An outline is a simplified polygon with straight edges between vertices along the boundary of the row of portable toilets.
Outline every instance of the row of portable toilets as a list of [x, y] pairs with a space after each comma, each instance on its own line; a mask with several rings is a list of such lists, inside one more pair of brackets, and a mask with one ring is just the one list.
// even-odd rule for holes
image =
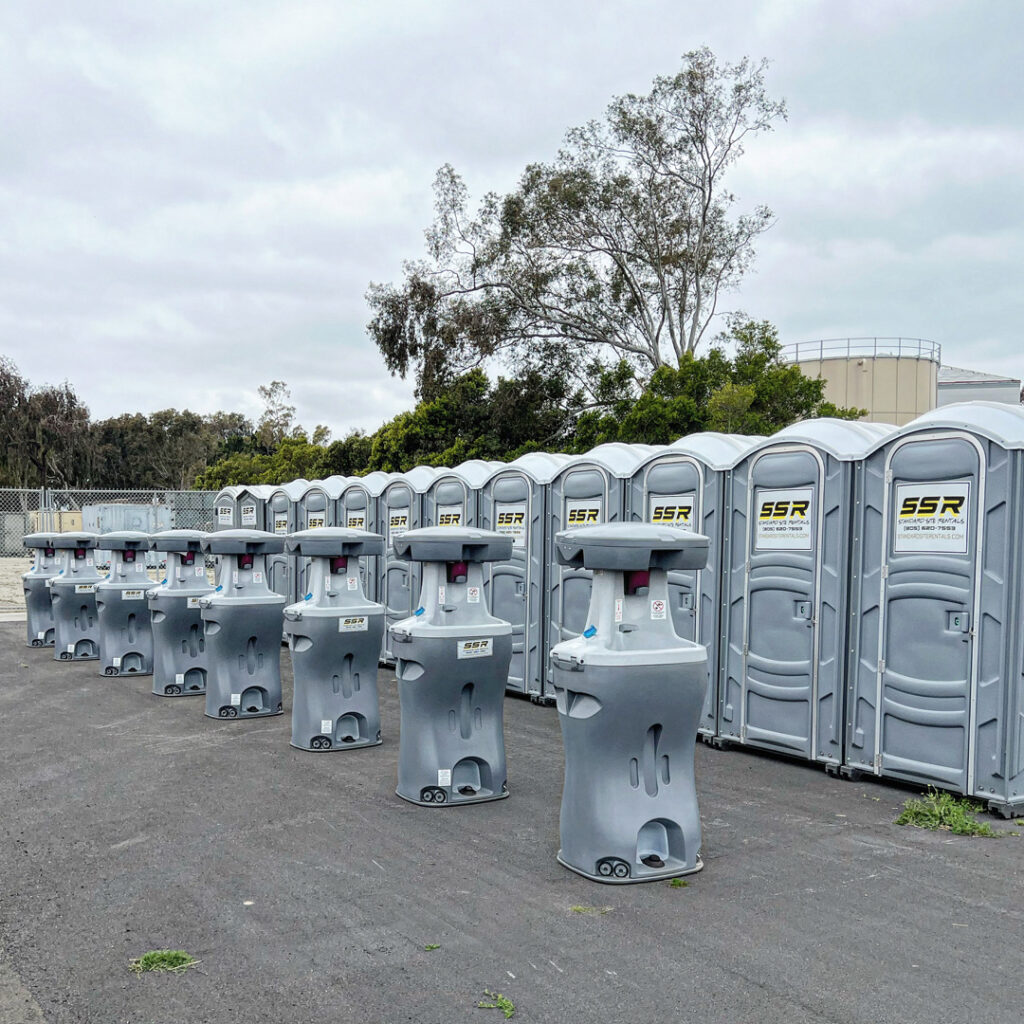
[[[481, 581], [492, 615], [512, 625], [507, 689], [546, 702], [556, 695], [552, 649], [587, 631], [593, 573], [556, 559], [556, 535], [573, 526], [644, 522], [699, 532], [710, 541], [707, 567], [669, 572], [666, 605], [651, 610], [672, 622], [676, 635], [707, 647], [707, 685], [699, 729], [705, 740], [775, 751], [824, 764], [829, 771], [852, 775], [862, 773], [936, 785], [984, 799], [993, 810], [1010, 816], [1024, 809], [1024, 572], [1024, 410], [994, 403], [969, 403], [937, 409], [902, 427], [824, 419], [803, 421], [766, 438], [696, 433], [664, 448], [610, 443], [580, 456], [529, 454], [508, 464], [471, 461], [454, 469], [419, 467], [408, 473], [226, 489], [216, 497], [216, 530], [255, 529], [281, 535], [336, 525], [382, 534], [385, 553], [361, 559], [361, 589], [386, 612], [381, 661], [394, 663], [391, 626], [415, 613], [421, 568], [395, 545], [407, 531], [440, 526], [478, 527], [512, 538], [512, 556], [488, 564]], [[267, 582], [290, 602], [307, 594], [310, 560], [281, 553], [267, 556]]]

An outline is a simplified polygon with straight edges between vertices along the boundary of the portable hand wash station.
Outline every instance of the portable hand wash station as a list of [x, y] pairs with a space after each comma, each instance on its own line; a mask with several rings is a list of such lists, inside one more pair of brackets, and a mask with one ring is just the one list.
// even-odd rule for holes
[[383, 555], [383, 536], [356, 529], [326, 527], [297, 532], [285, 538], [285, 552], [311, 561], [306, 577], [308, 592], [303, 600], [284, 608], [284, 629], [291, 653], [294, 678], [291, 745], [306, 750], [339, 750], [373, 746], [381, 742], [377, 671], [386, 614], [382, 605], [367, 601], [360, 580], [360, 557]]
[[419, 601], [415, 614], [393, 625], [391, 631], [401, 705], [401, 725], [397, 794], [406, 800], [423, 805], [455, 804], [502, 799], [508, 795], [503, 726], [503, 701], [511, 654], [511, 624], [491, 616], [484, 600], [482, 563], [507, 560], [512, 552], [513, 538], [477, 529], [434, 527], [409, 531], [394, 541], [395, 557], [423, 563]]
[[165, 577], [161, 584], [148, 591], [148, 602], [151, 616], [154, 652], [153, 669], [153, 693], [162, 696], [204, 695], [206, 691], [207, 660], [200, 599], [211, 594], [214, 589], [208, 581], [201, 545], [205, 532], [191, 530], [168, 530], [150, 536], [150, 548], [166, 557]]
[[100, 674], [111, 676], [128, 674], [147, 675], [152, 672], [153, 644], [146, 593], [153, 584], [147, 573], [146, 554], [149, 548], [149, 536], [142, 532], [110, 532], [99, 537], [98, 548], [110, 552], [110, 572], [96, 587], [96, 601], [100, 627]]
[[557, 558], [562, 565], [594, 571], [587, 627], [581, 636], [557, 644], [551, 651], [557, 704], [565, 749], [565, 778], [561, 808], [559, 862], [594, 881], [618, 883], [649, 881], [700, 871], [701, 832], [694, 778], [694, 747], [707, 685], [707, 648], [677, 637], [669, 609], [668, 571], [703, 568], [708, 558], [708, 538], [679, 529], [639, 523], [616, 523], [567, 530], [556, 535]]
[[27, 617], [27, 646], [37, 648], [54, 646], [54, 630], [53, 613], [50, 589], [50, 582], [59, 572], [53, 534], [38, 533], [24, 536], [22, 544], [34, 552], [34, 561], [32, 569], [22, 575]]
[[210, 717], [228, 719], [270, 716], [282, 713], [280, 662], [282, 610], [286, 598], [269, 589], [266, 572], [267, 555], [282, 553], [285, 538], [261, 531], [238, 529], [207, 534], [201, 541], [202, 552], [220, 556], [216, 588], [213, 594], [200, 598], [208, 664], [205, 714]]
[[60, 571], [51, 581], [50, 586], [54, 624], [54, 658], [61, 661], [82, 660], [96, 660], [99, 655], [99, 628], [94, 589], [101, 579], [95, 567], [95, 551], [98, 537], [95, 533], [77, 532], [54, 535], [53, 546], [58, 554]]

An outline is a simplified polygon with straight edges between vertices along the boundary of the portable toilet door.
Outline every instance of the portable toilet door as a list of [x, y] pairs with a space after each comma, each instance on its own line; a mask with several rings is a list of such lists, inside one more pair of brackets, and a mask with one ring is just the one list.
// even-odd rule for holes
[[391, 648], [390, 627], [413, 613], [415, 601], [419, 594], [419, 563], [398, 557], [393, 550], [393, 542], [409, 530], [416, 529], [422, 525], [424, 494], [439, 475], [450, 472], [447, 467], [439, 468], [419, 466], [407, 473], [397, 475], [387, 485], [380, 495], [380, 515], [387, 529], [385, 554], [382, 558], [381, 587], [381, 602], [385, 608], [385, 629], [382, 658], [386, 664], [393, 664], [395, 659]]
[[275, 487], [268, 485], [252, 485], [241, 488], [236, 499], [238, 528], [246, 529], [264, 529], [266, 501], [273, 492]]
[[[301, 531], [335, 526], [337, 500], [347, 482], [347, 478], [334, 476], [326, 480], [311, 481], [303, 490], [296, 502], [295, 529]], [[295, 601], [301, 600], [307, 592], [307, 577], [311, 559], [307, 557], [294, 556], [295, 589]]]
[[494, 471], [503, 467], [505, 463], [480, 460], [470, 460], [453, 469], [438, 475], [424, 494], [422, 526], [476, 527], [478, 522], [478, 491]]
[[[272, 489], [265, 506], [265, 520], [262, 528], [277, 535], [285, 535], [298, 531], [298, 501], [310, 483], [305, 480], [297, 480]], [[283, 553], [267, 555], [266, 562], [269, 589], [284, 596], [290, 603], [297, 600], [297, 586], [294, 556]]]
[[231, 485], [222, 489], [216, 496], [214, 504], [214, 512], [212, 532], [222, 530], [238, 528], [238, 515], [237, 498], [243, 487], [239, 485]]
[[865, 453], [896, 429], [890, 426], [825, 418], [794, 423], [752, 449], [732, 471], [729, 498], [730, 522], [723, 585], [724, 672], [720, 681], [718, 738], [825, 763], [838, 769], [842, 761], [847, 600], [855, 474]]
[[527, 694], [534, 700], [540, 700], [544, 691], [545, 668], [543, 662], [546, 622], [547, 553], [545, 528], [550, 480], [574, 457], [561, 454], [529, 453], [498, 469], [480, 488], [479, 526], [513, 538], [513, 551], [509, 561], [492, 563], [484, 577], [491, 614], [512, 624], [512, 652], [507, 685], [508, 692]]
[[592, 574], [589, 570], [569, 568], [558, 564], [555, 554], [555, 534], [570, 527], [622, 521], [626, 512], [629, 483], [638, 464], [658, 450], [655, 446], [611, 443], [598, 446], [585, 454], [575, 457], [557, 472], [551, 482], [546, 544], [548, 568], [546, 648], [544, 652], [544, 699], [553, 698], [553, 672], [547, 654], [557, 643], [579, 636], [585, 628], [589, 606]]
[[675, 570], [668, 574], [669, 610], [677, 636], [704, 645], [708, 652], [708, 685], [699, 733], [712, 738], [717, 732], [718, 678], [721, 655], [720, 606], [727, 475], [736, 463], [763, 438], [708, 432], [693, 434], [652, 455], [638, 466], [631, 480], [628, 515], [630, 521], [668, 525], [709, 536], [709, 562], [704, 570]]
[[988, 802], [990, 808], [1008, 816], [1024, 811], [1024, 687], [1021, 612], [1024, 601], [1024, 409], [1008, 405], [980, 402], [942, 406], [913, 420], [866, 458], [856, 544], [852, 612], [853, 636], [847, 720], [846, 771], [865, 772], [953, 790]]
[[[335, 507], [335, 525], [387, 535], [379, 518], [379, 499], [381, 492], [394, 475], [378, 471], [363, 476], [350, 478], [341, 491]], [[376, 556], [360, 558], [360, 574], [364, 592], [368, 600], [379, 602], [380, 559]]]

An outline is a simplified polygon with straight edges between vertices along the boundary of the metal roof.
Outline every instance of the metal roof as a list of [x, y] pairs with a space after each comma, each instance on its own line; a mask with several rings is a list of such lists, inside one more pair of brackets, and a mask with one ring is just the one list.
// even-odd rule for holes
[[938, 371], [938, 384], [943, 385], [953, 385], [957, 384], [972, 385], [997, 384], [1013, 384], [1020, 385], [1020, 379], [1007, 376], [950, 366], [941, 366]]
[[1002, 403], [982, 401], [974, 401], [944, 405], [923, 414], [902, 427], [899, 432], [901, 437], [911, 433], [940, 430], [966, 430], [981, 435], [1008, 449], [1024, 449], [1024, 407]]
[[647, 461], [652, 461], [657, 457], [673, 453], [689, 455], [701, 461], [710, 468], [716, 470], [725, 470], [734, 467], [749, 450], [759, 443], [765, 440], [764, 436], [728, 434], [716, 432], [700, 432], [683, 437], [669, 445], [667, 450], [650, 457]]
[[805, 420], [789, 425], [752, 447], [750, 453], [785, 444], [805, 444], [822, 450], [842, 461], [853, 461], [863, 458], [865, 454], [886, 440], [898, 430], [894, 425], [859, 421], [850, 421], [827, 417]]
[[535, 482], [543, 484], [549, 483], [564, 465], [571, 461], [576, 457], [560, 453], [531, 452], [523, 455], [503, 466], [495, 472], [495, 476], [507, 470], [519, 471], [531, 477]]

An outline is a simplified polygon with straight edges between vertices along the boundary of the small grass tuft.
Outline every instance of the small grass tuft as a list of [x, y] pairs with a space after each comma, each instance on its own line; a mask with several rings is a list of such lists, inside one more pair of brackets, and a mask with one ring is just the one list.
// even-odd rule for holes
[[1000, 838], [1003, 834], [986, 823], [977, 821], [974, 815], [985, 810], [979, 803], [931, 788], [923, 797], [908, 799], [904, 804], [904, 809], [894, 822], [898, 825], [910, 825], [923, 829], [948, 831], [956, 835]]
[[432, 951], [441, 948], [439, 944], [433, 943], [424, 945], [424, 951]]
[[688, 887], [690, 883], [687, 879], [677, 877], [670, 880], [669, 887], [678, 888]]
[[500, 993], [493, 993], [490, 989], [484, 990], [484, 994], [491, 1002], [482, 1001], [478, 1002], [478, 1008], [492, 1008], [502, 1010], [506, 1019], [511, 1019], [515, 1012], [515, 1007], [512, 1001]]
[[137, 958], [130, 960], [129, 965], [130, 969], [136, 973], [151, 972], [166, 972], [179, 973], [198, 964], [198, 960], [184, 950], [152, 950]]
[[606, 914], [615, 908], [609, 906], [601, 907], [597, 907], [582, 905], [574, 905], [569, 908], [572, 912], [580, 914], [596, 914], [601, 915]]
[[1018, 819], [1014, 819], [1014, 824], [1020, 826], [1024, 826], [1024, 818], [1016, 818]]

